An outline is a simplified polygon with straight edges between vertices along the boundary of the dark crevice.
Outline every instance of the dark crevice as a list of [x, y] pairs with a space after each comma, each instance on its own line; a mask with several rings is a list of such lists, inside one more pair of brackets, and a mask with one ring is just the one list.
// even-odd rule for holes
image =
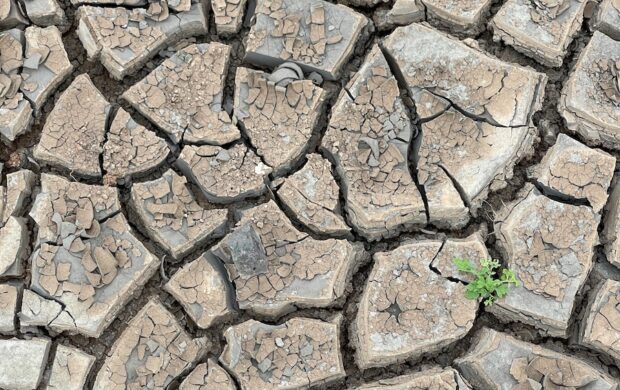
[[443, 164], [439, 164], [437, 165], [441, 168], [451, 181], [454, 187], [458, 193], [461, 198], [462, 202], [470, 209], [471, 209], [471, 202], [462, 186]]
[[569, 205], [578, 206], [586, 206], [592, 208], [592, 206], [587, 198], [576, 198], [562, 193], [558, 191], [544, 185], [535, 180], [528, 181], [542, 194], [546, 197], [554, 201], [565, 204]]

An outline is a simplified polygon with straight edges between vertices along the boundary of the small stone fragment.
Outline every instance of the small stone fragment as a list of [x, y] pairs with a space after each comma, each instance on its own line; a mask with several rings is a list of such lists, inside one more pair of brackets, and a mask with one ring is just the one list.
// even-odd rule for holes
[[220, 145], [232, 142], [240, 138], [240, 133], [223, 106], [224, 83], [228, 70], [231, 47], [215, 42], [208, 44], [192, 45], [181, 50], [166, 60], [146, 77], [123, 94], [123, 98], [168, 135], [174, 143], [192, 143]]
[[236, 390], [236, 387], [232, 379], [224, 369], [218, 365], [216, 361], [209, 359], [207, 363], [203, 363], [197, 366], [181, 384], [178, 390]]
[[266, 182], [268, 176], [271, 172], [271, 168], [267, 167], [254, 152], [242, 144], [237, 144], [229, 149], [225, 149], [214, 146], [185, 146], [176, 164], [183, 173], [187, 177], [199, 187], [209, 201], [216, 203], [230, 203], [253, 197], [261, 196], [267, 189]]
[[455, 363], [461, 374], [471, 385], [475, 389], [532, 389], [536, 390], [545, 389], [589, 389], [612, 390], [617, 388], [617, 381], [584, 362], [539, 346], [520, 341], [510, 336], [484, 327], [474, 338], [474, 343], [466, 356], [457, 359]]
[[616, 361], [620, 361], [620, 282], [612, 280], [604, 280], [597, 285], [591, 293], [591, 297], [586, 309], [586, 315], [580, 327], [579, 340], [581, 344], [612, 356]]
[[558, 106], [558, 110], [565, 120], [566, 125], [569, 129], [578, 133], [591, 145], [602, 145], [616, 149], [620, 149], [620, 91], [618, 87], [620, 64], [618, 60], [620, 56], [620, 42], [614, 40], [599, 32], [594, 33], [587, 46], [582, 50], [578, 60], [569, 78], [565, 83]]
[[593, 265], [594, 246], [598, 243], [597, 227], [601, 218], [590, 207], [570, 205], [552, 200], [542, 195], [531, 185], [526, 185], [517, 199], [498, 213], [495, 228], [499, 248], [507, 260], [507, 267], [515, 272], [516, 276], [521, 281], [521, 286], [512, 288], [509, 295], [487, 308], [501, 319], [509, 321], [520, 321], [538, 328], [548, 335], [565, 337], [576, 296], [584, 283]]
[[28, 17], [33, 23], [43, 27], [50, 26], [62, 26], [67, 24], [67, 20], [64, 11], [60, 5], [56, 0], [24, 0], [24, 4]]
[[616, 40], [620, 40], [620, 0], [603, 0], [598, 6], [598, 10], [593, 20], [593, 28], [603, 33]]
[[316, 132], [325, 107], [326, 92], [321, 88], [316, 86], [309, 80], [296, 79], [284, 86], [273, 81], [267, 73], [239, 67], [236, 74], [235, 103], [235, 115], [241, 123], [251, 142], [256, 148], [258, 154], [274, 170], [274, 174], [280, 174], [290, 170], [308, 151], [310, 139]]
[[276, 193], [286, 207], [291, 210], [297, 219], [315, 233], [339, 236], [347, 234], [350, 230], [340, 213], [339, 196], [339, 188], [331, 172], [331, 164], [319, 155], [311, 154], [307, 156], [308, 161], [302, 169], [287, 178]]
[[21, 276], [24, 268], [24, 262], [28, 256], [29, 246], [29, 234], [25, 218], [9, 217], [7, 222], [0, 230], [0, 276]]
[[451, 390], [455, 389], [462, 390], [472, 390], [457, 371], [451, 368], [443, 369], [437, 368], [433, 368], [414, 374], [401, 376], [389, 379], [383, 379], [376, 382], [353, 389], [354, 390], [436, 390]]
[[174, 42], [187, 37], [208, 33], [206, 8], [202, 2], [191, 4], [191, 8], [188, 12], [173, 13], [163, 20], [154, 20], [145, 8], [138, 8], [128, 9], [120, 7], [114, 8], [83, 6], [77, 9], [76, 17], [79, 21], [77, 32], [90, 60], [99, 59], [112, 76], [119, 80], [141, 68], [160, 51]]
[[604, 151], [590, 148], [564, 134], [559, 134], [556, 143], [547, 153], [540, 164], [532, 169], [531, 174], [548, 195], [562, 196], [568, 199], [587, 200], [595, 212], [600, 212], [607, 202], [607, 193], [616, 165], [616, 159]]
[[152, 298], [128, 324], [126, 328], [112, 347], [96, 378], [93, 389], [98, 390], [147, 388], [157, 390], [167, 389], [169, 384], [176, 378], [188, 370], [206, 354], [207, 338], [192, 338], [182, 327], [175, 318], [161, 303], [158, 298]]
[[106, 125], [111, 106], [93, 84], [87, 73], [78, 76], [57, 101], [53, 110], [47, 118], [39, 143], [34, 150], [34, 157], [42, 162], [67, 169], [74, 174], [88, 178], [98, 178], [102, 175], [99, 163], [99, 156], [102, 152]]
[[587, 4], [587, 0], [507, 0], [494, 17], [490, 24], [494, 34], [492, 38], [496, 41], [502, 41], [516, 50], [534, 59], [544, 65], [552, 67], [560, 67], [567, 53], [568, 48], [574, 37], [581, 28], [585, 8]]
[[305, 1], [291, 0], [272, 1], [268, 0], [258, 0], [255, 13], [256, 22], [252, 27], [246, 43], [245, 61], [255, 64], [273, 68], [283, 62], [292, 61], [299, 64], [307, 74], [316, 71], [329, 80], [334, 80], [339, 77], [341, 69], [351, 56], [359, 40], [363, 40], [364, 31], [370, 23], [367, 18], [345, 6], [332, 4], [322, 0], [309, 0]]
[[52, 366], [51, 375], [46, 390], [83, 390], [89, 373], [95, 361], [95, 357], [87, 354], [78, 349], [62, 345], [58, 345]]
[[478, 306], [478, 301], [465, 299], [465, 286], [441, 276], [431, 270], [430, 264], [443, 250], [441, 241], [421, 241], [410, 244], [403, 245], [393, 251], [374, 254], [374, 265], [363, 293], [352, 332], [356, 353], [356, 363], [361, 369], [390, 365], [438, 351], [465, 336], [472, 327]]
[[186, 311], [199, 328], [205, 329], [231, 316], [234, 311], [234, 300], [232, 288], [228, 283], [225, 268], [209, 251], [202, 256], [186, 265], [175, 274], [165, 286], [166, 290], [181, 303]]
[[394, 236], [403, 230], [426, 224], [427, 220], [424, 202], [409, 170], [408, 161], [408, 152], [414, 129], [401, 98], [397, 83], [379, 47], [375, 45], [358, 72], [341, 93], [333, 108], [330, 123], [322, 142], [322, 149], [335, 164], [343, 189], [347, 214], [352, 225], [364, 237], [373, 240]]
[[360, 260], [364, 249], [359, 243], [351, 243], [346, 240], [316, 240], [297, 230], [274, 202], [270, 202], [245, 211], [235, 230], [213, 248], [213, 253], [224, 262], [236, 290], [236, 296], [240, 309], [275, 318], [293, 310], [297, 307], [328, 307], [344, 295], [346, 284]]
[[419, 22], [425, 20], [425, 8], [419, 0], [395, 0], [391, 9], [380, 9], [375, 12], [373, 19], [375, 24], [379, 30], [389, 30], [398, 26], [404, 26], [415, 22]]
[[19, 289], [17, 286], [10, 284], [0, 284], [0, 333], [5, 334], [14, 334], [16, 330], [15, 325], [15, 319], [17, 308]]
[[29, 390], [37, 388], [40, 382], [47, 363], [47, 359], [51, 344], [51, 340], [44, 338], [33, 338], [29, 340], [23, 340], [15, 339], [0, 339], [0, 354], [3, 358], [0, 361], [0, 388], [16, 390]]
[[[227, 344], [219, 360], [238, 380], [242, 390], [290, 389], [288, 390], [305, 389], [320, 384], [327, 384], [345, 377], [345, 373], [339, 348], [340, 342], [340, 319], [338, 316], [332, 323], [314, 319], [294, 318], [281, 325], [269, 325], [253, 320], [229, 327], [225, 332]], [[274, 341], [280, 337], [285, 345], [279, 348]], [[254, 362], [258, 362], [258, 368]]]
[[243, 21], [247, 0], [211, 0], [211, 6], [214, 16], [218, 35], [223, 36], [229, 36], [238, 33], [241, 28]]

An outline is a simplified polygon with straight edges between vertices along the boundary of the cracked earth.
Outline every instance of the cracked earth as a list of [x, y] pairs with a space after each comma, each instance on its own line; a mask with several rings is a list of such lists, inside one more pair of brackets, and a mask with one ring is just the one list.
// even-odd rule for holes
[[[620, 155], [620, 0], [45, 0], [0, 0], [0, 389], [337, 390], [479, 389], [483, 390], [620, 389], [620, 189], [617, 166]], [[463, 295], [472, 276], [456, 270], [453, 258], [479, 259], [498, 258], [522, 283], [490, 308]]]

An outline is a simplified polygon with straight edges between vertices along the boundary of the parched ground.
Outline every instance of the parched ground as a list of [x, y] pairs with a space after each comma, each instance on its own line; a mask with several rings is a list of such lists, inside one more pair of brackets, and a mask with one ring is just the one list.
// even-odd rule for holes
[[[0, 389], [179, 389], [183, 390], [386, 389], [619, 389], [620, 382], [620, 187], [617, 183], [620, 142], [620, 2], [616, 0], [178, 0], [2, 0], [0, 10]], [[522, 283], [491, 307], [464, 297], [471, 276], [457, 271], [453, 259], [499, 259]]]

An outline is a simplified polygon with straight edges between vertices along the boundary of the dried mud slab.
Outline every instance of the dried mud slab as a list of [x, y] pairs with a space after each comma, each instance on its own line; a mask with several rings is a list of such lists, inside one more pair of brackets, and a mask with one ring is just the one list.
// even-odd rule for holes
[[80, 74], [62, 94], [56, 103], [53, 110], [48, 116], [42, 131], [41, 138], [34, 150], [34, 157], [41, 162], [66, 169], [75, 175], [90, 178], [100, 178], [102, 174], [99, 162], [99, 156], [103, 151], [106, 127], [111, 108], [110, 104], [93, 84], [88, 74]]
[[457, 371], [451, 368], [443, 369], [435, 368], [430, 369], [414, 374], [387, 379], [380, 380], [376, 382], [353, 389], [354, 390], [422, 390], [426, 389], [441, 390], [451, 390], [455, 389], [462, 390], [472, 390]]
[[560, 134], [555, 144], [546, 154], [540, 164], [532, 168], [530, 174], [548, 195], [553, 195], [572, 200], [586, 200], [596, 213], [600, 212], [606, 204], [608, 196], [607, 192], [615, 171], [616, 159], [611, 155], [601, 150], [590, 148], [564, 134]]
[[53, 299], [49, 299], [45, 298], [31, 290], [25, 289], [22, 296], [20, 310], [18, 314], [20, 329], [21, 332], [35, 332], [39, 330], [35, 327], [46, 327], [57, 318], [62, 317], [68, 318], [69, 316], [60, 303]]
[[317, 240], [297, 230], [274, 202], [269, 202], [243, 212], [241, 219], [234, 230], [213, 248], [213, 253], [224, 262], [229, 275], [236, 288], [236, 297], [240, 308], [265, 317], [276, 318], [297, 308], [320, 307], [329, 307], [344, 295], [346, 286], [353, 272], [362, 260], [363, 248], [361, 244], [337, 239]]
[[299, 171], [285, 179], [283, 183], [277, 191], [277, 195], [284, 205], [298, 220], [315, 233], [333, 236], [342, 236], [347, 234], [350, 230], [340, 213], [339, 194], [339, 187], [331, 172], [331, 164], [317, 154], [308, 154], [306, 165]]
[[114, 78], [121, 80], [127, 75], [133, 73], [144, 65], [161, 50], [175, 41], [196, 35], [207, 34], [207, 13], [203, 3], [199, 2], [191, 5], [191, 9], [187, 12], [171, 13], [164, 19], [150, 15], [146, 9], [105, 8], [101, 7], [83, 6], [78, 9], [76, 17], [79, 21], [77, 32], [79, 38], [87, 52], [89, 61], [98, 59]]
[[26, 13], [31, 22], [40, 26], [66, 26], [68, 23], [64, 10], [56, 0], [24, 0], [23, 3], [24, 4]]
[[496, 41], [501, 41], [546, 66], [555, 67], [561, 66], [570, 44], [581, 28], [585, 8], [588, 2], [583, 0], [508, 0], [497, 13], [490, 24], [494, 34], [492, 38]]
[[95, 361], [95, 357], [85, 353], [75, 348], [58, 345], [56, 351], [51, 370], [51, 374], [46, 389], [49, 390], [83, 390], [89, 373]]
[[247, 0], [212, 0], [211, 5], [218, 35], [223, 36], [229, 36], [238, 33], [242, 26]]
[[606, 374], [597, 370], [585, 362], [573, 358], [532, 344], [520, 341], [510, 336], [484, 327], [475, 337], [473, 345], [467, 355], [456, 360], [456, 365], [463, 376], [475, 389], [485, 390], [506, 389], [538, 389], [587, 388], [605, 390], [616, 389], [617, 382]]
[[137, 183], [132, 186], [130, 205], [137, 214], [149, 237], [158, 243], [177, 260], [198, 246], [209, 240], [220, 236], [227, 222], [227, 209], [214, 209], [206, 210], [198, 204], [187, 187], [187, 179], [169, 170], [160, 178], [151, 182]]
[[419, 0], [425, 6], [426, 16], [430, 20], [446, 26], [452, 31], [459, 34], [475, 35], [485, 29], [484, 21], [490, 10], [493, 0]]
[[135, 122], [124, 109], [119, 108], [114, 119], [111, 124], [103, 150], [103, 168], [107, 176], [118, 179], [146, 173], [162, 165], [168, 156], [170, 151], [165, 141], [149, 130]]
[[42, 378], [48, 359], [48, 355], [51, 345], [51, 341], [46, 338], [40, 338], [36, 337], [29, 340], [11, 339], [4, 339], [0, 340], [0, 355], [4, 357], [0, 362], [0, 388], [6, 389], [23, 390], [28, 390], [37, 388]]
[[395, 0], [394, 3], [390, 9], [378, 9], [373, 16], [373, 20], [377, 28], [382, 31], [391, 29], [397, 26], [404, 26], [415, 22], [419, 22], [424, 20], [426, 16], [426, 9], [419, 0]]
[[0, 32], [0, 49], [2, 54], [0, 56], [1, 61], [0, 70], [0, 139], [10, 142], [14, 141], [18, 136], [28, 131], [31, 123], [33, 110], [30, 104], [25, 98], [19, 88], [22, 82], [20, 71], [24, 63], [23, 56], [23, 52], [25, 44], [25, 39], [23, 31], [16, 29]]
[[252, 150], [241, 144], [237, 144], [228, 149], [212, 146], [188, 146], [184, 147], [181, 154], [176, 162], [177, 167], [193, 182], [198, 186], [208, 200], [214, 203], [233, 203], [248, 198], [260, 196], [267, 190], [266, 181], [271, 171]]
[[351, 330], [352, 343], [355, 347], [356, 353], [355, 357], [356, 363], [362, 370], [372, 367], [385, 366], [416, 358], [428, 353], [438, 352], [443, 348], [464, 337], [472, 327], [478, 306], [478, 301], [465, 299], [465, 285], [449, 280], [433, 271], [429, 266], [442, 250], [442, 241], [421, 241], [403, 245], [390, 252], [383, 252], [373, 255], [374, 265], [370, 274], [361, 299], [357, 316]]
[[180, 385], [179, 390], [235, 390], [237, 389], [232, 379], [224, 369], [217, 364], [213, 359], [209, 359], [207, 363], [203, 363], [197, 366]]
[[412, 123], [401, 99], [396, 79], [391, 73], [387, 62], [378, 46], [374, 46], [362, 66], [339, 96], [338, 100], [332, 109], [332, 115], [321, 148], [335, 164], [343, 189], [346, 209], [350, 222], [359, 233], [368, 239], [375, 240], [390, 237], [416, 226], [425, 225], [427, 221], [425, 204], [408, 167], [408, 152], [413, 130]]
[[226, 272], [222, 264], [210, 252], [206, 252], [200, 257], [182, 267], [170, 280], [164, 287], [182, 306], [199, 328], [205, 329], [230, 317], [234, 312], [234, 296], [233, 287], [229, 285]]
[[435, 257], [430, 265], [432, 269], [439, 273], [442, 277], [457, 279], [464, 282], [469, 283], [473, 281], [473, 275], [464, 273], [459, 271], [454, 263], [454, 259], [464, 259], [468, 260], [474, 264], [479, 265], [480, 260], [491, 258], [485, 245], [484, 240], [480, 233], [476, 232], [468, 237], [460, 239], [454, 238], [446, 239], [443, 243], [442, 249]]
[[146, 283], [159, 266], [159, 260], [151, 255], [139, 240], [133, 236], [130, 226], [119, 210], [117, 192], [107, 187], [93, 186], [69, 182], [62, 178], [43, 174], [42, 179], [42, 188], [30, 213], [39, 228], [38, 246], [32, 257], [31, 288], [43, 297], [57, 300], [62, 304], [64, 313], [45, 326], [59, 332], [66, 331], [79, 333], [92, 337], [98, 337], [132, 296], [134, 292]]
[[23, 217], [26, 210], [27, 203], [31, 196], [36, 179], [36, 175], [31, 171], [23, 169], [6, 175], [6, 181], [7, 185], [1, 200], [0, 201], [4, 207], [0, 207], [0, 227], [7, 223], [8, 219], [12, 216], [17, 217]]
[[192, 143], [220, 145], [227, 144], [240, 138], [240, 134], [227, 112], [222, 108], [224, 84], [229, 64], [231, 47], [215, 42], [208, 44], [190, 45], [166, 60], [146, 77], [123, 94], [123, 98], [169, 136], [174, 143]]
[[620, 40], [620, 0], [603, 0], [598, 7], [598, 10], [595, 16], [593, 25], [594, 29], [598, 30], [602, 32], [616, 40]]
[[280, 174], [289, 170], [304, 156], [310, 146], [309, 141], [316, 132], [325, 107], [326, 92], [322, 88], [315, 86], [311, 80], [295, 80], [285, 85], [281, 85], [268, 74], [239, 66], [236, 75], [236, 83], [234, 104], [236, 116], [257, 152], [273, 170], [275, 174]]
[[189, 369], [206, 354], [207, 338], [192, 338], [177, 321], [173, 315], [161, 303], [158, 298], [152, 298], [135, 316], [129, 323], [121, 335], [116, 341], [109, 352], [102, 367], [97, 375], [93, 390], [150, 389], [166, 390], [170, 383]]
[[518, 199], [499, 212], [496, 218], [495, 230], [498, 240], [498, 247], [508, 261], [507, 266], [514, 271], [517, 277], [521, 282], [521, 286], [513, 288], [507, 296], [488, 308], [501, 319], [508, 321], [519, 321], [537, 327], [550, 336], [565, 337], [576, 296], [580, 291], [593, 265], [594, 247], [598, 242], [597, 228], [601, 217], [589, 207], [560, 203], [544, 196], [529, 184], [518, 194]]
[[620, 186], [615, 184], [607, 203], [607, 212], [605, 213], [604, 228], [601, 237], [602, 240], [605, 245], [605, 254], [608, 261], [620, 269], [620, 240], [617, 238], [620, 237]]
[[600, 32], [595, 31], [586, 48], [582, 50], [577, 63], [569, 78], [566, 82], [557, 108], [564, 119], [568, 128], [580, 134], [588, 144], [604, 146], [620, 150], [620, 91], [618, 87], [620, 64], [618, 60], [620, 56], [620, 42], [615, 41]]
[[304, 389], [322, 384], [329, 384], [346, 376], [339, 347], [340, 343], [340, 316], [331, 322], [326, 322], [314, 319], [294, 318], [281, 325], [269, 325], [253, 320], [228, 328], [224, 333], [227, 344], [219, 359], [222, 364], [235, 376], [243, 390], [251, 390]]
[[603, 280], [590, 294], [590, 300], [585, 310], [586, 314], [581, 325], [579, 336], [579, 343], [589, 348], [591, 348], [611, 356], [618, 362], [620, 362], [620, 282], [613, 280]]
[[18, 295], [20, 295], [21, 286], [8, 283], [6, 284], [0, 284], [0, 334], [15, 334], [16, 330], [16, 323], [15, 319], [18, 303]]
[[0, 29], [2, 30], [11, 29], [15, 27], [18, 27], [29, 24], [28, 20], [23, 14], [18, 4], [17, 0], [9, 0], [7, 1], [3, 1], [0, 5]]
[[541, 107], [547, 76], [527, 68], [501, 61], [478, 49], [470, 46], [424, 24], [412, 24], [406, 27], [397, 28], [383, 43], [384, 48], [402, 73], [403, 80], [409, 88], [417, 106], [421, 104], [426, 92], [434, 94], [446, 101], [444, 106], [438, 106], [436, 114], [442, 113], [448, 106], [453, 105], [476, 120], [504, 127], [522, 127], [531, 125], [531, 116]]
[[27, 259], [29, 251], [29, 233], [25, 218], [9, 217], [8, 221], [0, 230], [0, 248], [3, 248], [0, 252], [0, 276], [21, 276], [24, 269], [24, 261]]
[[245, 61], [261, 66], [274, 67], [289, 60], [298, 64], [307, 72], [317, 72], [327, 79], [335, 80], [339, 77], [341, 69], [350, 58], [359, 40], [364, 40], [364, 30], [369, 26], [369, 19], [345, 6], [333, 4], [320, 0], [299, 1], [295, 0], [258, 0], [255, 15], [256, 20], [250, 31], [246, 45]]

